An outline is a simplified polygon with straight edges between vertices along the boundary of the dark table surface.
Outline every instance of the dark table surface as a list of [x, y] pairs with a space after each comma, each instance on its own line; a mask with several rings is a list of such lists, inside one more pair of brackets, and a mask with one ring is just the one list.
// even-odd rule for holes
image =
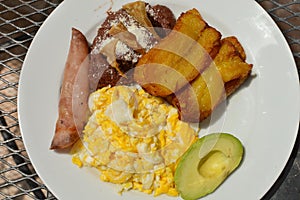
[[[31, 164], [23, 144], [19, 128], [17, 113], [17, 94], [19, 77], [23, 62], [30, 44], [38, 29], [47, 17], [62, 1], [60, 0], [0, 0], [0, 132], [0, 199], [56, 199], [39, 178]], [[300, 0], [258, 0], [257, 1], [271, 16], [282, 31], [288, 42], [293, 53], [299, 74], [300, 64]], [[297, 140], [289, 160], [285, 168], [278, 179], [273, 186], [262, 199], [281, 200], [300, 200], [300, 166], [299, 133]]]

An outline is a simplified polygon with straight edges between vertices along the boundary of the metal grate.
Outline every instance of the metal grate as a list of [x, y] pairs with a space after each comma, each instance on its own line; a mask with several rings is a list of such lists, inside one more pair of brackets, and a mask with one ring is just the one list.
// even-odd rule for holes
[[5, 0], [0, 2], [0, 68], [1, 72], [0, 77], [0, 164], [0, 199], [56, 199], [48, 190], [36, 174], [31, 164], [23, 144], [18, 124], [17, 113], [17, 94], [19, 77], [22, 64], [29, 46], [35, 34], [43, 22], [47, 17], [62, 0]]
[[[29, 159], [23, 144], [19, 128], [17, 116], [17, 94], [19, 77], [22, 64], [29, 46], [38, 29], [47, 17], [63, 0], [0, 0], [0, 101], [0, 199], [56, 199], [49, 191], [36, 174]], [[292, 50], [299, 72], [300, 64], [300, 4], [299, 0], [278, 0], [274, 1], [264, 0], [257, 0], [268, 12], [280, 27], [284, 34]], [[283, 178], [285, 180], [275, 195], [271, 194], [272, 199], [295, 199], [299, 194], [300, 186], [296, 184], [300, 174], [300, 157], [296, 146], [294, 152], [296, 158], [290, 169], [286, 169], [290, 174]]]
[[271, 16], [277, 24], [282, 31], [289, 44], [294, 56], [298, 71], [298, 75], [299, 74], [300, 62], [300, 1], [298, 0], [277, 0], [273, 1], [263, 0], [257, 0], [257, 1]]

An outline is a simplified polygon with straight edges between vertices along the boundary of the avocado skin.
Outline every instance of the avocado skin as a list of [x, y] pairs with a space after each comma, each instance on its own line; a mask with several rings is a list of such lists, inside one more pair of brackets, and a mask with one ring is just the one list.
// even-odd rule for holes
[[[208, 135], [207, 135], [200, 138], [187, 150], [181, 158], [177, 166], [174, 177], [175, 181], [176, 187], [182, 198], [186, 200], [192, 200], [200, 198], [209, 194], [215, 191], [224, 181], [240, 164], [242, 160], [244, 152], [243, 146], [240, 140], [234, 136], [228, 133], [213, 133]], [[201, 170], [201, 166], [206, 162], [213, 162], [214, 157], [224, 162], [226, 167], [219, 175], [217, 173], [216, 177], [210, 177], [210, 174], [200, 173], [202, 171], [207, 172], [207, 170]], [[209, 158], [212, 154], [212, 159]], [[200, 149], [203, 150], [200, 153]]]

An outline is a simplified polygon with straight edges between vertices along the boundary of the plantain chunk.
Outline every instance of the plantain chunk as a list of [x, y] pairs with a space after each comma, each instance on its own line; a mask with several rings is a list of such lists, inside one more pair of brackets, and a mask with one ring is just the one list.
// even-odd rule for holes
[[207, 27], [202, 31], [200, 36], [197, 41], [199, 45], [201, 45], [203, 49], [207, 52], [212, 59], [215, 57], [218, 52], [220, 48], [221, 44], [220, 39], [221, 41], [221, 33], [214, 28], [212, 27]]
[[141, 57], [135, 69], [134, 78], [146, 91], [153, 95], [165, 97], [175, 92], [194, 79], [208, 66], [209, 60], [209, 55], [198, 42], [201, 32], [206, 28], [207, 24], [202, 18], [200, 14], [195, 8], [182, 14], [177, 21], [173, 29], [169, 35], [163, 39], [147, 53]]
[[252, 64], [245, 63], [246, 55], [244, 50], [237, 38], [232, 36], [233, 37], [228, 37], [223, 39], [221, 48], [218, 54], [214, 60], [215, 64], [216, 64], [217, 68], [221, 75], [224, 83], [227, 96], [231, 94], [247, 79], [250, 74], [252, 68]]
[[201, 75], [191, 82], [191, 85], [187, 86], [175, 94], [166, 98], [167, 100], [179, 109], [181, 118], [182, 120], [192, 122], [198, 122], [203, 120], [209, 116], [217, 105], [224, 100], [227, 96], [231, 94], [246, 80], [250, 73], [253, 65], [245, 62], [246, 57], [243, 49], [238, 40], [234, 37], [228, 37], [221, 40], [221, 46], [214, 59], [214, 61]]

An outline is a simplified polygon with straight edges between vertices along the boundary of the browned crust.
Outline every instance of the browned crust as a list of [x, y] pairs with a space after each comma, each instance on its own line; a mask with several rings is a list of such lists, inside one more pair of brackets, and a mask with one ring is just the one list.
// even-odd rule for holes
[[[210, 94], [206, 84], [202, 79], [201, 75], [193, 81], [190, 88], [187, 87], [176, 94], [176, 97], [174, 94], [166, 98], [168, 102], [169, 102], [178, 108], [180, 113], [181, 119], [185, 121], [192, 122], [200, 122], [207, 118], [218, 105], [230, 95], [234, 93], [245, 81], [249, 77], [252, 68], [252, 64], [247, 64], [245, 60], [245, 52], [242, 46], [239, 42], [236, 37], [228, 37], [221, 40], [221, 46], [218, 51], [214, 60], [216, 67], [220, 74], [223, 79], [224, 86], [223, 93], [221, 89], [217, 89], [219, 93], [215, 99], [215, 103], [210, 102], [209, 98]], [[227, 75], [228, 70], [233, 70], [238, 72], [236, 73], [230, 73]]]
[[153, 48], [147, 53], [142, 56], [135, 69], [134, 78], [147, 92], [155, 96], [162, 96], [164, 97], [177, 91], [189, 82], [198, 76], [200, 72], [204, 70], [206, 66], [207, 56], [203, 49], [199, 45], [197, 41], [201, 33], [206, 27], [206, 23], [202, 18], [199, 12], [195, 9], [192, 9], [180, 15], [171, 33], [163, 39]]

